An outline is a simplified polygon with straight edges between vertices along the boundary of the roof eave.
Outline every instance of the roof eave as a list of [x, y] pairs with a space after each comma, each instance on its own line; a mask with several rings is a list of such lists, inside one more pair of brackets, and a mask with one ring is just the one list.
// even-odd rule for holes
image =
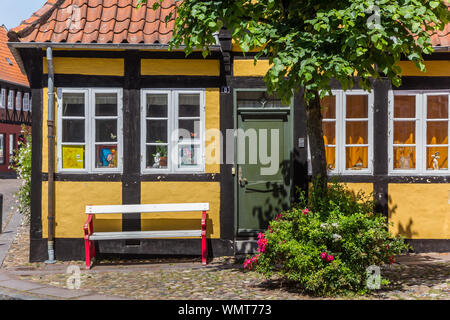
[[433, 46], [434, 52], [450, 52], [450, 46], [434, 46], [434, 48]]
[[[122, 43], [65, 43], [39, 42], [8, 42], [8, 47], [17, 49], [22, 48], [45, 48], [49, 47], [53, 48], [76, 49], [114, 49], [143, 50], [169, 50], [169, 44], [147, 44], [143, 43], [138, 44]], [[214, 45], [209, 47], [211, 51], [220, 51], [220, 45]], [[185, 48], [185, 46], [181, 46], [172, 50], [174, 51], [183, 51]]]

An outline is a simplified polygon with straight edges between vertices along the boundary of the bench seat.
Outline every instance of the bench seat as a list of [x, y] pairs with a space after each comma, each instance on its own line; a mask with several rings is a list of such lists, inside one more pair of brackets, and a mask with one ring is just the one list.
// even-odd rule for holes
[[171, 230], [163, 230], [161, 231], [141, 231], [119, 232], [96, 232], [92, 233], [89, 237], [90, 240], [118, 240], [141, 239], [169, 238], [195, 237], [201, 237], [203, 231], [199, 230], [179, 230], [175, 231]]

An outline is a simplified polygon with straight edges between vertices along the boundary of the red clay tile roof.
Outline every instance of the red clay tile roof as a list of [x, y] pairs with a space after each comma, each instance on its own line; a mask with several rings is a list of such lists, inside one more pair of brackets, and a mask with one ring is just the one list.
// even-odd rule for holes
[[[450, 46], [450, 24], [447, 24], [443, 31], [439, 31], [432, 34], [431, 37], [431, 41], [433, 46], [438, 46], [445, 47]], [[450, 11], [450, 2], [447, 2], [447, 6]]]
[[[7, 45], [8, 38], [7, 37], [7, 30], [3, 27], [0, 26], [0, 82], [4, 81], [28, 87], [29, 85], [27, 77], [22, 73], [19, 67], [10, 50]], [[11, 66], [10, 61], [12, 64]]]
[[[151, 44], [157, 43], [167, 44], [171, 37], [176, 13], [176, 0], [164, 0], [160, 9], [155, 12], [151, 8], [154, 2], [160, 0], [148, 0], [148, 4], [143, 5], [140, 9], [136, 9], [137, 0], [47, 0], [46, 4], [30, 18], [22, 22], [20, 26], [11, 30], [8, 34], [11, 41], [31, 42], [100, 43], [127, 43], [136, 44], [140, 43]], [[431, 39], [433, 46], [450, 46], [450, 24], [445, 29], [432, 34]], [[163, 19], [172, 11], [174, 12], [172, 19], [166, 24]], [[447, 4], [450, 9], [450, 4]]]
[[[164, 0], [160, 8], [155, 12], [151, 7], [154, 2], [160, 0], [149, 0], [147, 5], [143, 5], [140, 9], [136, 9], [137, 0], [47, 0], [46, 4], [30, 18], [22, 22], [21, 25], [11, 30], [8, 34], [10, 41], [32, 42], [73, 43], [127, 43], [136, 44], [140, 43], [151, 44], [167, 44], [172, 35], [176, 10], [176, 0]], [[172, 19], [166, 24], [163, 19], [172, 11], [174, 12]]]

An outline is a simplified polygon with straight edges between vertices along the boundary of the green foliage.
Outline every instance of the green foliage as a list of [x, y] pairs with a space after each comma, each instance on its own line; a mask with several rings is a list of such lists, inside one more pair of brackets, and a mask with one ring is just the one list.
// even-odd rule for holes
[[29, 220], [31, 213], [31, 176], [32, 154], [31, 150], [32, 143], [32, 139], [31, 134], [25, 126], [22, 126], [22, 132], [24, 136], [24, 141], [18, 141], [18, 147], [15, 154], [12, 159], [13, 161], [12, 169], [17, 173], [18, 179], [22, 180], [22, 183], [16, 195], [18, 198], [18, 208], [19, 212], [25, 216]]
[[[297, 206], [279, 215], [270, 225], [269, 229], [264, 234], [260, 234], [258, 242], [259, 254], [244, 263], [244, 267], [252, 268], [268, 277], [276, 274], [301, 286], [307, 292], [318, 295], [330, 295], [348, 292], [364, 293], [367, 289], [366, 283], [368, 275], [366, 268], [372, 265], [379, 266], [394, 262], [393, 256], [409, 249], [401, 237], [394, 237], [389, 233], [386, 218], [381, 215], [373, 213], [373, 201], [361, 192], [355, 195], [339, 183], [332, 183], [325, 198], [320, 192], [320, 197], [315, 195], [315, 190], [311, 188], [308, 200], [305, 193], [301, 193], [300, 200]], [[387, 283], [385, 278], [381, 283]]]
[[[427, 1], [417, 0], [354, 0], [338, 1], [316, 0], [312, 1], [266, 0], [251, 1], [245, 0], [212, 1], [198, 0], [184, 0], [179, 6], [176, 17], [174, 36], [170, 42], [171, 48], [183, 46], [187, 55], [196, 50], [203, 50], [204, 55], [208, 55], [210, 46], [216, 44], [215, 34], [224, 26], [231, 31], [233, 39], [238, 41], [244, 52], [257, 48], [263, 47], [262, 51], [255, 57], [255, 61], [262, 56], [268, 57], [272, 66], [264, 78], [269, 91], [274, 91], [285, 101], [289, 101], [294, 89], [305, 88], [305, 99], [310, 100], [319, 90], [323, 96], [330, 87], [330, 79], [337, 79], [345, 89], [351, 88], [356, 80], [363, 89], [370, 89], [370, 78], [388, 77], [396, 86], [401, 85], [400, 70], [397, 64], [403, 56], [414, 62], [420, 70], [425, 71], [422, 55], [433, 52], [428, 32], [443, 28], [449, 21], [449, 12], [444, 0]], [[162, 0], [152, 1], [154, 11], [159, 8]], [[167, 21], [172, 18], [171, 14], [165, 17]], [[141, 4], [148, 0], [140, 0]]]

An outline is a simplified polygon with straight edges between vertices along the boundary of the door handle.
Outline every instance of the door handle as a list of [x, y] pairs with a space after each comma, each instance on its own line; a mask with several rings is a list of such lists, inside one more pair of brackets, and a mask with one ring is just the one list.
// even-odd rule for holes
[[248, 180], [246, 178], [242, 178], [242, 167], [239, 167], [238, 174], [238, 178], [239, 184], [241, 187], [245, 187], [246, 184], [248, 184]]

